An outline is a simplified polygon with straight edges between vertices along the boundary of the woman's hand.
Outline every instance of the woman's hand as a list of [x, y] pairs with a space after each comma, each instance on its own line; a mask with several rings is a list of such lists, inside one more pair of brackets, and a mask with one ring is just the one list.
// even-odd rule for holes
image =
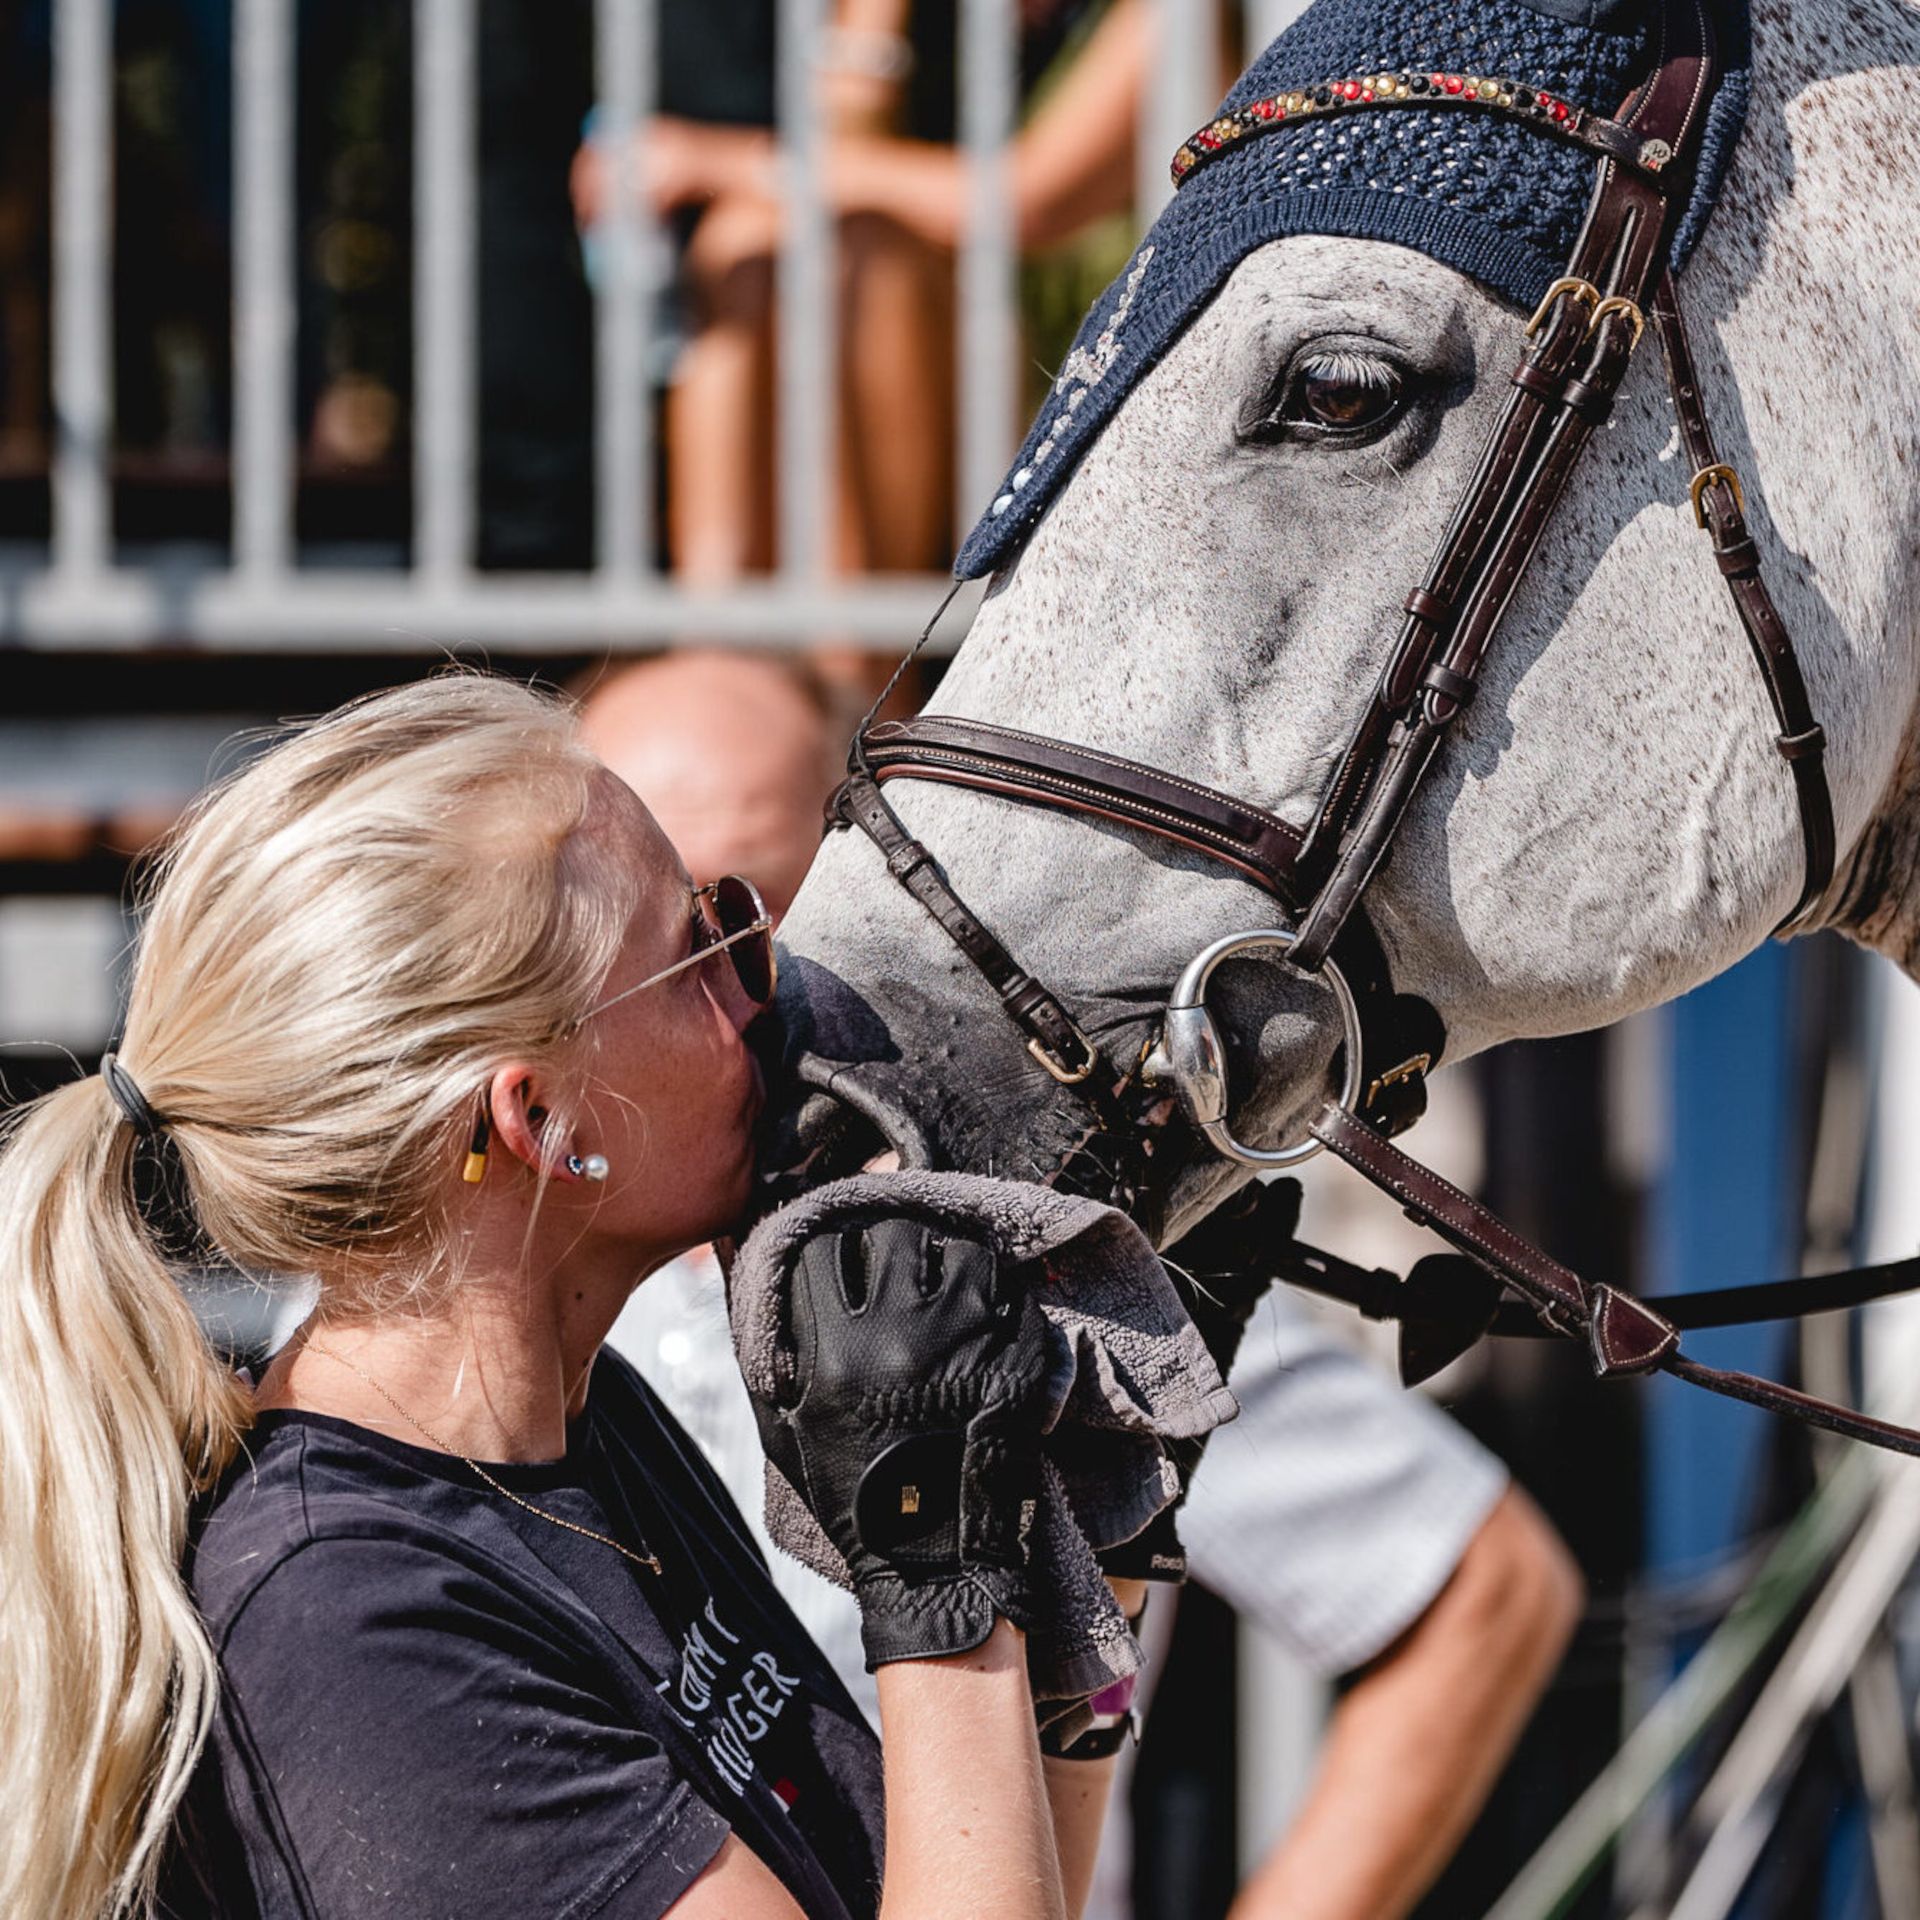
[[[669, 115], [656, 115], [634, 133], [629, 154], [629, 180], [651, 218], [662, 219], [681, 209], [731, 195], [775, 196], [779, 190], [778, 157], [774, 134], [764, 129], [692, 121]], [[604, 143], [587, 140], [577, 149], [571, 166], [570, 187], [576, 222], [585, 229], [602, 217], [620, 169]]]
[[794, 1357], [790, 1378], [753, 1401], [767, 1457], [803, 1499], [849, 1567], [861, 1607], [869, 1666], [962, 1653], [987, 1640], [997, 1615], [1025, 1621], [1028, 1538], [1038, 1496], [1048, 1360], [1043, 1320], [1024, 1269], [1001, 1263], [987, 1246], [908, 1217], [893, 1216], [864, 1227], [818, 1235], [802, 1247], [787, 1280]]
[[953, 147], [916, 140], [849, 136], [832, 141], [826, 153], [825, 190], [830, 206], [842, 217], [859, 214], [883, 216], [933, 247], [950, 252], [960, 248], [968, 227], [969, 187], [965, 157]]
[[[887, 218], [932, 246], [952, 252], [962, 243], [967, 219], [967, 181], [962, 157], [951, 147], [852, 130], [836, 133], [826, 147], [823, 168], [824, 196], [836, 217], [866, 215]], [[635, 133], [631, 150], [630, 181], [652, 219], [721, 199], [746, 198], [778, 203], [783, 191], [778, 145], [769, 130], [700, 123], [660, 114]], [[577, 224], [586, 229], [599, 219], [615, 184], [616, 166], [604, 144], [589, 140], [576, 149], [569, 184]]]

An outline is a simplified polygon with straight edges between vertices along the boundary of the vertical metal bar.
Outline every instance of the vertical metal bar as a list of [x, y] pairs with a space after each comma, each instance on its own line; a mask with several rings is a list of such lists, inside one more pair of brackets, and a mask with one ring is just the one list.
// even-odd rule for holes
[[777, 101], [785, 190], [785, 216], [778, 288], [778, 521], [780, 566], [792, 578], [818, 578], [830, 571], [836, 493], [834, 432], [838, 391], [833, 291], [837, 278], [836, 229], [821, 195], [823, 132], [817, 57], [825, 16], [825, 0], [778, 0]]
[[1308, 0], [1250, 0], [1247, 9], [1247, 48], [1249, 59], [1257, 56], [1282, 31], [1305, 10]]
[[108, 465], [112, 420], [111, 336], [112, 37], [110, 0], [60, 0], [54, 9], [53, 92], [52, 394], [56, 428], [52, 481], [52, 558], [65, 587], [84, 591], [108, 564], [110, 532]]
[[293, 436], [295, 120], [293, 0], [242, 0], [234, 9], [235, 176], [233, 516], [236, 571], [261, 585], [269, 585], [290, 567], [294, 456]]
[[657, 235], [638, 195], [635, 139], [653, 102], [657, 11], [654, 0], [596, 0], [594, 140], [602, 147], [607, 187], [592, 233], [596, 326], [596, 517], [598, 572], [608, 585], [632, 586], [646, 569], [651, 521], [651, 426], [647, 352]]
[[1211, 113], [1221, 94], [1220, 51], [1217, 10], [1213, 0], [1149, 0], [1150, 26], [1148, 60], [1150, 82], [1140, 123], [1140, 142], [1136, 159], [1136, 214], [1142, 230], [1152, 222], [1171, 195], [1170, 162], [1179, 145]]
[[965, 0], [960, 20], [961, 131], [968, 169], [968, 223], [960, 261], [958, 516], [962, 532], [997, 490], [1014, 443], [1016, 404], [1016, 236], [1009, 155], [1014, 129], [1017, 83], [1016, 21], [1013, 0]]
[[473, 564], [475, 515], [477, 382], [476, 223], [477, 104], [476, 0], [415, 0], [415, 204], [416, 210], [414, 356], [415, 424], [415, 571], [428, 587], [452, 585]]

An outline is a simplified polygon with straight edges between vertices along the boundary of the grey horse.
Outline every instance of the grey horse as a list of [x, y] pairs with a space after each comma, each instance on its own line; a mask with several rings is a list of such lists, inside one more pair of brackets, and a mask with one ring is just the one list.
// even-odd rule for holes
[[[1377, 242], [1304, 235], [1253, 251], [1108, 424], [983, 604], [932, 708], [1060, 737], [1173, 770], [1303, 823], [1378, 671], [1400, 604], [1462, 492], [1516, 350], [1517, 314], [1471, 281], [1421, 254]], [[1497, 639], [1479, 698], [1453, 733], [1368, 901], [1397, 984], [1441, 1011], [1452, 1061], [1507, 1039], [1594, 1027], [1688, 990], [1758, 946], [1794, 901], [1802, 865], [1798, 818], [1759, 675], [1686, 499], [1688, 473], [1655, 352], [1636, 363]], [[1722, 454], [1744, 477], [1749, 515], [1825, 729], [1841, 859], [1809, 924], [1837, 929], [1914, 970], [1916, 823], [1920, 810], [1920, 10], [1896, 0], [1828, 7], [1763, 0], [1753, 8], [1752, 104], [1718, 209], [1680, 285]], [[805, 1092], [779, 1122], [768, 1165], [817, 1179], [888, 1143], [909, 1161], [1051, 1180], [1083, 1149], [1086, 1109], [1036, 1067], [984, 984], [856, 833], [831, 836], [785, 927], [784, 1029]], [[1216, 935], [1275, 922], [1271, 900], [1222, 868], [1124, 829], [933, 784], [897, 782], [887, 793], [969, 903], [1118, 1060], [1138, 1052], [1185, 961]], [[1217, 982], [1243, 1140], [1289, 1143], [1330, 1090], [1340, 1029], [1323, 986], [1250, 961]], [[1392, 384], [1394, 417], [1368, 444], [1248, 436], [1243, 426], [1297, 364], [1349, 389]], [[1198, 1153], [1171, 1165], [1150, 1211], [1167, 1237], [1210, 1208], [1245, 1171]]]

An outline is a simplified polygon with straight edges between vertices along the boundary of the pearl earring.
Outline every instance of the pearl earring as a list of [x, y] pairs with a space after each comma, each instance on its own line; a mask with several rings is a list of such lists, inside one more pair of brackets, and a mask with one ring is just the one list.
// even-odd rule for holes
[[584, 1178], [593, 1182], [605, 1182], [610, 1170], [609, 1163], [605, 1156], [595, 1153], [583, 1157], [577, 1154], [570, 1155], [566, 1162], [567, 1171], [576, 1178]]

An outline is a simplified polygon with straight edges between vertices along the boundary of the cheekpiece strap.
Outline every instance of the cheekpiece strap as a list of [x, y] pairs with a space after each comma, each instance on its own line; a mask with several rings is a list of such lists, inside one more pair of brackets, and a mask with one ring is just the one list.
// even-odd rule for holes
[[146, 1099], [131, 1074], [118, 1059], [114, 1052], [110, 1051], [101, 1056], [100, 1074], [111, 1097], [123, 1116], [140, 1137], [151, 1138], [163, 1132], [166, 1123]]

